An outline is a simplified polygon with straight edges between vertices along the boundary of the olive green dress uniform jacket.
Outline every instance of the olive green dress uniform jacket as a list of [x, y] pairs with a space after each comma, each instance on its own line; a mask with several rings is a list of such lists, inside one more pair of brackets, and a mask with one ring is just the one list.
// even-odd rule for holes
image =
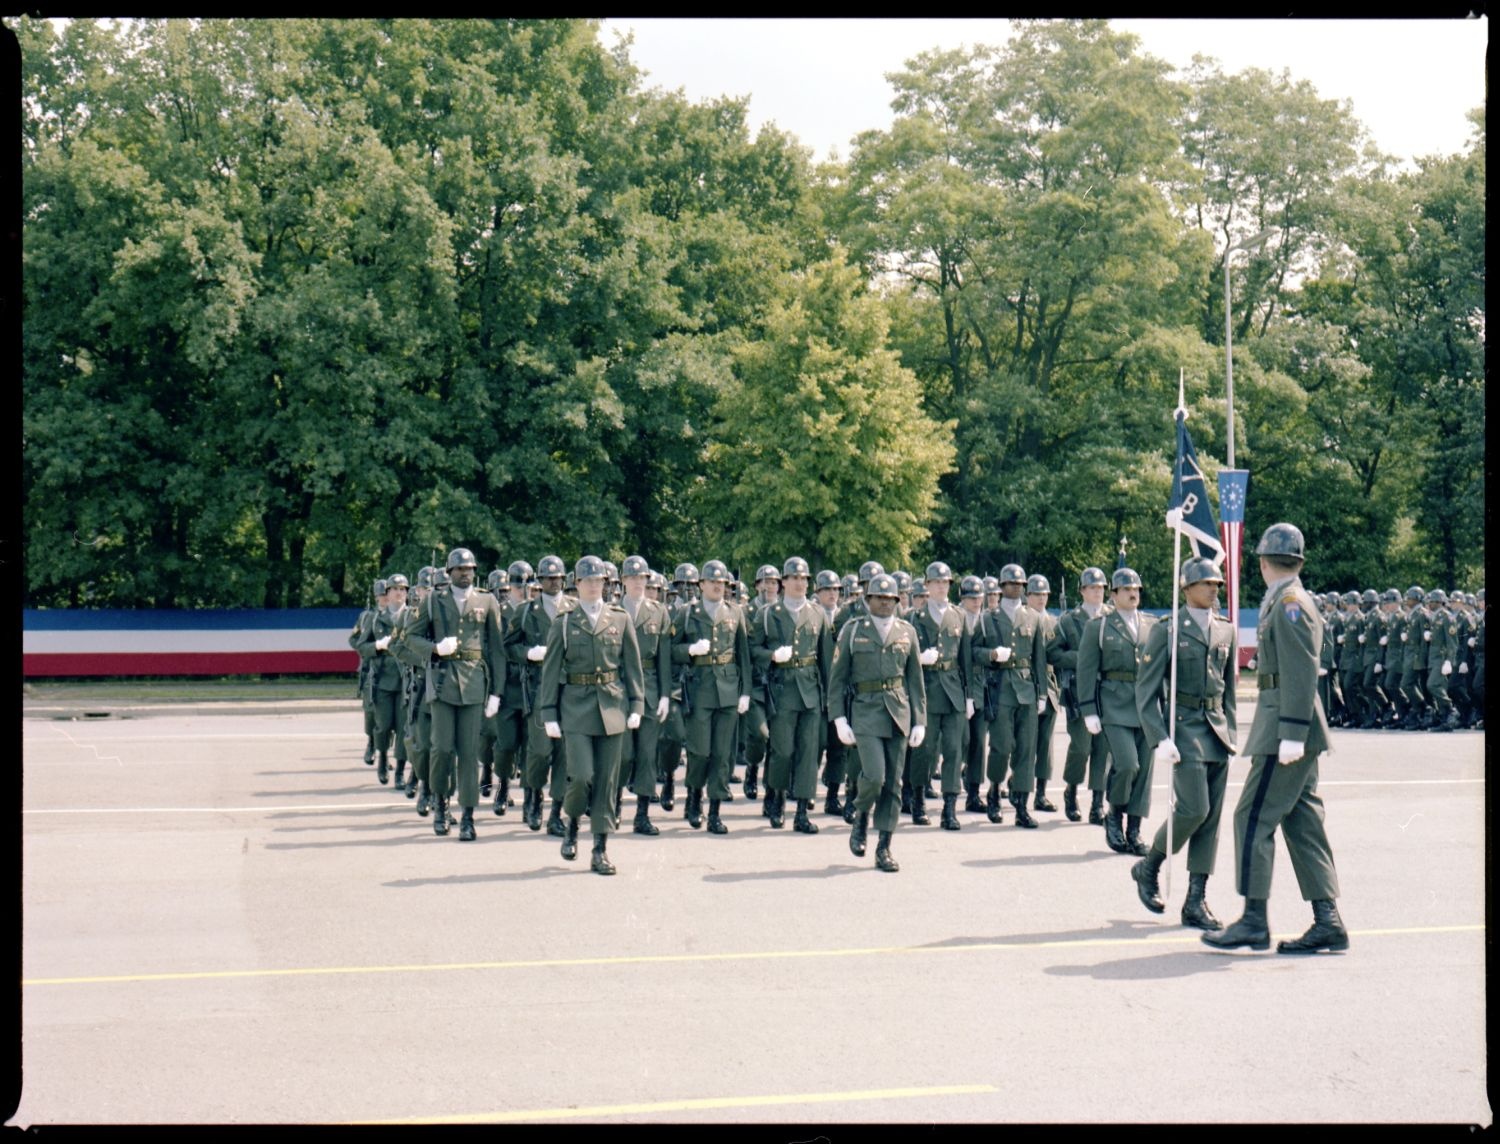
[[1381, 638], [1388, 636], [1389, 630], [1388, 617], [1378, 606], [1366, 615], [1364, 626], [1361, 665], [1361, 669], [1372, 669], [1375, 664], [1383, 660], [1384, 648], [1380, 643]]
[[[1183, 759], [1226, 762], [1237, 746], [1236, 697], [1232, 686], [1226, 686], [1237, 654], [1236, 632], [1228, 620], [1213, 614], [1207, 635], [1184, 607], [1178, 614], [1178, 634], [1176, 726], [1172, 737]], [[1166, 727], [1171, 681], [1171, 618], [1163, 618], [1152, 627], [1141, 655], [1141, 665], [1136, 682], [1137, 703], [1143, 731], [1153, 746], [1168, 737]]]
[[1433, 612], [1427, 608], [1425, 604], [1418, 604], [1413, 610], [1409, 619], [1407, 632], [1409, 636], [1407, 645], [1409, 653], [1407, 667], [1418, 672], [1418, 682], [1425, 684], [1425, 676], [1429, 660], [1429, 643], [1426, 634], [1433, 624]]
[[[505, 657], [511, 665], [519, 686], [522, 673], [532, 669], [532, 677], [538, 686], [531, 693], [534, 714], [538, 703], [540, 664], [533, 664], [526, 655], [532, 646], [545, 646], [554, 621], [548, 615], [540, 597], [526, 602], [518, 607], [504, 635]], [[557, 597], [557, 617], [560, 618], [577, 607], [577, 599], [559, 593]]]
[[1323, 621], [1299, 577], [1293, 577], [1266, 595], [1261, 608], [1257, 634], [1257, 682], [1260, 698], [1243, 755], [1276, 757], [1282, 740], [1304, 743], [1305, 758], [1328, 750], [1328, 727], [1316, 685]]
[[836, 717], [841, 713], [845, 686], [900, 680], [901, 685], [861, 692], [857, 690], [852, 703], [851, 728], [855, 734], [887, 738], [897, 734], [907, 738], [913, 725], [927, 725], [926, 693], [920, 664], [917, 632], [908, 622], [893, 616], [889, 639], [884, 643], [872, 617], [865, 615], [846, 623], [836, 640], [829, 686]]
[[[999, 706], [1034, 706], [1040, 696], [1037, 689], [1037, 674], [1045, 672], [1046, 652], [1044, 629], [1039, 614], [1027, 607], [1023, 602], [1012, 619], [1002, 607], [993, 612], [984, 613], [972, 642], [972, 662], [977, 674], [987, 670], [998, 671], [1001, 682]], [[1010, 647], [1011, 655], [1005, 664], [992, 663], [990, 651], [1001, 646]]]
[[[715, 618], [711, 619], [701, 600], [696, 600], [679, 611], [671, 651], [673, 664], [692, 664], [694, 676], [691, 688], [693, 710], [706, 710], [737, 706], [739, 697], [751, 695], [752, 671], [747, 628], [742, 607], [726, 599], [719, 604]], [[688, 647], [701, 639], [711, 640], [707, 655], [695, 657], [689, 654]], [[710, 661], [726, 658], [728, 662], [714, 663]]]
[[[1111, 610], [1087, 622], [1078, 654], [1078, 679], [1080, 713], [1084, 716], [1097, 715], [1102, 722], [1131, 727], [1141, 726], [1136, 690], [1141, 655], [1158, 618], [1137, 610], [1140, 643], [1132, 636], [1129, 626], [1117, 610]], [[1108, 678], [1113, 673], [1124, 678]]]
[[655, 719], [655, 710], [662, 695], [670, 695], [672, 686], [671, 643], [674, 633], [671, 616], [665, 605], [643, 597], [637, 609], [634, 625], [645, 681], [645, 709], [648, 717]]
[[[781, 600], [761, 608], [750, 622], [749, 643], [752, 662], [758, 671], [780, 668], [782, 684], [776, 696], [778, 710], [802, 710], [823, 711], [833, 653], [831, 627], [822, 608], [809, 599], [795, 614]], [[772, 653], [781, 646], [792, 647], [791, 660], [779, 665], [772, 662]]]
[[[618, 735], [626, 731], [628, 714], [643, 715], [646, 687], [634, 622], [621, 606], [604, 603], [597, 628], [580, 605], [560, 615], [549, 630], [541, 674], [539, 704], [541, 722], [557, 722], [564, 732], [597, 736]], [[574, 683], [573, 677], [590, 677]]]
[[1398, 610], [1389, 617], [1385, 634], [1387, 639], [1385, 646], [1381, 648], [1381, 661], [1383, 668], [1382, 681], [1389, 680], [1389, 687], [1398, 683], [1403, 667], [1405, 644], [1401, 637], [1406, 632], [1408, 617], [1404, 611]]
[[[462, 616], [449, 585], [431, 591], [402, 631], [402, 642], [431, 664], [428, 678], [434, 699], [457, 707], [484, 703], [490, 694], [499, 695], [504, 688], [506, 677], [500, 604], [492, 593], [477, 586], [470, 589]], [[437, 643], [449, 636], [457, 636], [459, 646], [453, 655], [439, 659], [434, 650]]]
[[1062, 705], [1060, 687], [1056, 671], [1065, 653], [1059, 619], [1044, 611], [1037, 613], [1042, 627], [1047, 689], [1047, 695], [1054, 710], [1060, 709]]
[[939, 653], [937, 663], [923, 669], [928, 710], [931, 716], [966, 713], [966, 700], [975, 697], [970, 682], [977, 674], [973, 668], [971, 640], [961, 607], [950, 604], [944, 614], [941, 624], [933, 618], [929, 608], [925, 605], [911, 612], [907, 619], [918, 635], [920, 651], [936, 647]]
[[376, 649], [376, 641], [383, 637], [396, 635], [398, 630], [389, 612], [383, 608], [375, 611], [363, 624], [355, 650], [368, 664], [367, 684], [372, 691], [394, 691], [402, 689], [402, 682], [400, 665], [391, 646], [384, 651]]

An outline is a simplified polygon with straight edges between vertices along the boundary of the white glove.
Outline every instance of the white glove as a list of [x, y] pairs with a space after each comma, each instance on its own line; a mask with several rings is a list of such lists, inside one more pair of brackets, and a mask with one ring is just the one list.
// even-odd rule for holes
[[391, 641], [391, 636], [385, 636], [378, 638], [375, 642], [376, 651], [385, 651], [388, 647]]
[[992, 649], [991, 654], [991, 661], [997, 663], [1004, 663], [1008, 661], [1011, 656], [1011, 648], [1003, 646]]
[[1431, 630], [1426, 630], [1423, 632], [1424, 642], [1431, 642], [1432, 634]]
[[1461, 663], [1458, 669], [1459, 674], [1467, 674], [1469, 670], [1469, 666], [1467, 662]]
[[1097, 735], [1102, 732], [1102, 725], [1101, 721], [1097, 715], [1089, 715], [1085, 717], [1085, 725], [1090, 734]]
[[921, 725], [912, 725], [909, 736], [909, 746], [914, 749], [919, 748], [925, 739], [925, 726]]
[[920, 653], [919, 660], [922, 666], [931, 666], [936, 663], [939, 657], [939, 649], [935, 647], [930, 647]]
[[839, 716], [835, 721], [835, 729], [840, 742], [847, 746], [854, 746], [856, 742], [856, 737], [845, 717]]
[[1379, 640], [1379, 645], [1383, 647], [1388, 645], [1388, 635], [1382, 635]]
[[1245, 668], [1250, 671], [1256, 670], [1257, 666], [1257, 660], [1253, 655], [1248, 661]]
[[792, 656], [792, 646], [784, 645], [775, 649], [772, 654], [771, 658], [773, 662], [779, 664], [786, 663]]
[[1346, 636], [1340, 634], [1337, 639], [1337, 643], [1341, 644], [1345, 643]]
[[1328, 672], [1328, 669], [1320, 667], [1318, 670], [1318, 676], [1321, 677], [1327, 676]]
[[738, 700], [737, 709], [738, 714], [743, 715], [747, 713], [750, 705], [750, 697], [747, 695], [741, 695]]
[[497, 714], [500, 704], [500, 700], [498, 696], [490, 695], [487, 700], [484, 711], [485, 718], [489, 718], [493, 717]]
[[1180, 752], [1172, 738], [1164, 738], [1157, 746], [1154, 753], [1156, 761], [1162, 763], [1178, 763], [1181, 759]]
[[557, 722], [549, 721], [544, 723], [544, 731], [547, 737], [553, 739], [559, 739], [563, 736], [560, 726]]
[[526, 654], [528, 661], [535, 663], [540, 662], [545, 658], [546, 649], [545, 645], [534, 645], [528, 649]]
[[669, 696], [662, 695], [656, 709], [656, 717], [658, 722], [664, 722], [668, 716], [669, 710]]
[[708, 639], [700, 639], [689, 645], [688, 650], [689, 654], [693, 656], [700, 656], [708, 653], [712, 642]]
[[1048, 700], [1045, 696], [1037, 701], [1037, 711], [1039, 715], [1045, 715]]
[[1297, 761], [1304, 756], [1305, 744], [1301, 742], [1281, 740], [1279, 745], [1278, 760], [1279, 764], [1289, 764]]
[[441, 657], [451, 656], [457, 650], [458, 642], [457, 637], [450, 635], [439, 641], [435, 646], [435, 651]]
[[1358, 643], [1362, 645], [1366, 642], [1366, 637], [1364, 634], [1360, 634], [1358, 638]]
[[1403, 643], [1408, 642], [1409, 638], [1409, 633], [1404, 631], [1400, 635], [1401, 640]]
[[1445, 676], [1446, 676], [1452, 673], [1452, 665], [1451, 660], [1445, 660], [1440, 669], [1440, 673]]
[[1469, 637], [1467, 641], [1467, 646], [1472, 649], [1477, 647], [1476, 637]]
[[1377, 662], [1374, 666], [1374, 673], [1377, 674], [1382, 673], [1383, 669], [1383, 665]]
[[627, 729], [632, 731], [639, 729], [641, 722], [641, 714], [632, 711], [627, 717]]
[[966, 719], [970, 720], [974, 717], [976, 709], [973, 698], [966, 698]]

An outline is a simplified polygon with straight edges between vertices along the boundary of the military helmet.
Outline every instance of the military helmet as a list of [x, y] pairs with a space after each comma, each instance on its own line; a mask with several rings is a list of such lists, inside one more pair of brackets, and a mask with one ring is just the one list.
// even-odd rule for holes
[[1143, 587], [1140, 577], [1133, 569], [1126, 567], [1116, 569], [1111, 578], [1111, 590], [1133, 587], [1138, 588]]
[[851, 573], [844, 576], [841, 580], [841, 588], [846, 595], [855, 595], [860, 592], [861, 586], [856, 574]]
[[1344, 605], [1357, 605], [1359, 602], [1359, 594], [1353, 591], [1345, 591], [1340, 598], [1340, 603]]
[[450, 585], [450, 579], [446, 569], [442, 568], [434, 568], [431, 577], [431, 587], [435, 589]]
[[1183, 565], [1181, 572], [1181, 583], [1185, 587], [1204, 581], [1211, 581], [1221, 584], [1225, 582], [1218, 568], [1211, 559], [1199, 557], [1190, 559]]
[[523, 560], [518, 560], [511, 563], [508, 569], [508, 584], [513, 587], [522, 587], [534, 576], [534, 571], [531, 565]]
[[1380, 600], [1381, 603], [1399, 602], [1401, 595], [1398, 589], [1394, 588], [1388, 588], [1381, 593]]
[[758, 584], [768, 579], [775, 580], [779, 582], [781, 578], [781, 572], [773, 565], [767, 564], [759, 567], [755, 574], [754, 583]]
[[1101, 568], [1091, 566], [1083, 570], [1080, 577], [1080, 587], [1085, 588], [1095, 586], [1108, 586], [1108, 578]]
[[873, 576], [883, 574], [885, 570], [879, 562], [871, 560], [863, 563], [860, 567], [858, 573], [858, 581], [862, 584], [868, 583]]
[[784, 563], [781, 573], [782, 577], [800, 576], [806, 578], [811, 576], [810, 566], [804, 558], [794, 556], [788, 558]]
[[1430, 603], [1446, 604], [1447, 600], [1447, 594], [1441, 589], [1433, 589], [1426, 594], [1426, 603]]
[[496, 592], [503, 582], [508, 579], [507, 573], [501, 569], [494, 569], [488, 575], [486, 581], [486, 589], [491, 592]]
[[562, 577], [566, 576], [566, 568], [561, 558], [555, 555], [546, 555], [539, 562], [536, 569], [537, 578]]
[[1367, 604], [1371, 605], [1379, 603], [1379, 594], [1372, 588], [1364, 589], [1360, 596], [1360, 600], [1361, 604]]
[[608, 571], [605, 561], [594, 555], [584, 555], [576, 563], [574, 569], [574, 582], [586, 579], [607, 579]]
[[428, 589], [432, 588], [432, 577], [435, 570], [432, 566], [425, 566], [419, 570], [417, 577], [417, 588]]
[[410, 584], [406, 576], [400, 573], [396, 573], [387, 578], [387, 590], [398, 587], [409, 589]]
[[701, 580], [705, 582], [718, 582], [728, 584], [733, 580], [727, 567], [721, 560], [709, 560], [704, 564], [701, 574]]
[[982, 597], [985, 593], [983, 581], [980, 577], [973, 575], [964, 576], [960, 585], [960, 598]]
[[697, 567], [690, 563], [681, 563], [676, 566], [673, 579], [674, 583], [683, 584], [695, 584], [699, 582], [699, 572]]
[[373, 581], [372, 588], [373, 595], [377, 597], [386, 593], [388, 586], [387, 580], [383, 578], [378, 578]]
[[643, 556], [636, 555], [627, 556], [621, 567], [620, 571], [621, 577], [644, 576], [650, 576], [651, 570], [648, 563]]
[[951, 581], [953, 577], [951, 568], [946, 563], [939, 561], [934, 561], [927, 566], [924, 576], [924, 581], [947, 580]]
[[1426, 594], [1420, 586], [1414, 585], [1406, 589], [1405, 596], [1406, 600], [1419, 601], [1423, 600]]
[[997, 594], [1000, 590], [1000, 582], [995, 576], [985, 576], [982, 581], [986, 594]]
[[1481, 588], [1474, 594], [1476, 603], [1483, 602], [1485, 601], [1485, 589]]
[[913, 583], [912, 578], [909, 573], [902, 570], [896, 570], [889, 574], [895, 582], [899, 593], [909, 593]]
[[664, 574], [658, 571], [652, 570], [648, 576], [648, 587], [665, 591], [667, 584]]
[[1302, 532], [1294, 525], [1283, 522], [1274, 524], [1265, 530], [1255, 550], [1256, 555], [1273, 555], [1293, 557], [1301, 560], [1304, 556], [1304, 540]]
[[929, 596], [925, 581], [913, 581], [910, 591], [911, 598], [914, 602], [919, 599], [927, 599]]
[[835, 571], [826, 569], [820, 571], [817, 575], [815, 583], [815, 591], [821, 591], [827, 589], [837, 589], [841, 587], [840, 577]]
[[1015, 583], [1026, 584], [1027, 577], [1023, 567], [1018, 564], [1012, 563], [1004, 566], [1001, 571], [999, 581], [1002, 585], [1008, 583]]
[[877, 596], [894, 597], [899, 597], [899, 589], [894, 577], [882, 572], [871, 576], [865, 592], [867, 597]]
[[1044, 575], [1038, 574], [1033, 574], [1026, 579], [1026, 594], [1050, 594], [1050, 583]]
[[618, 582], [619, 578], [619, 568], [614, 562], [607, 560], [602, 561], [604, 566], [606, 579], [612, 582]]
[[457, 567], [477, 567], [477, 562], [472, 551], [465, 548], [454, 548], [448, 555], [445, 568], [450, 571]]

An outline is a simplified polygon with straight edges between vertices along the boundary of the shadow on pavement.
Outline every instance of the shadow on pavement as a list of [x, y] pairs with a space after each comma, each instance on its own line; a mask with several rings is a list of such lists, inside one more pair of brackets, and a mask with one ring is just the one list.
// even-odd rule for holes
[[1108, 858], [1119, 858], [1112, 851], [1106, 850], [1092, 851], [1081, 854], [1049, 855], [1018, 855], [1002, 858], [966, 860], [961, 864], [968, 867], [981, 868], [1024, 866], [1039, 866], [1068, 864], [1089, 863]]
[[536, 880], [579, 873], [592, 874], [587, 861], [573, 863], [570, 867], [550, 867], [514, 873], [473, 874], [433, 878], [406, 879], [383, 883], [386, 888], [412, 888], [436, 885], [447, 886]]
[[1178, 978], [1198, 974], [1224, 971], [1232, 966], [1232, 958], [1212, 955], [1216, 952], [1205, 946], [1201, 951], [1192, 950], [1103, 962], [1090, 966], [1052, 966], [1043, 971], [1050, 975], [1066, 977], [1088, 977], [1097, 980], [1145, 980]]
[[1056, 943], [1085, 940], [1094, 941], [1116, 938], [1131, 938], [1160, 933], [1164, 927], [1159, 923], [1147, 920], [1129, 921], [1115, 919], [1106, 926], [1070, 931], [1039, 933], [1027, 933], [955, 937], [914, 947], [923, 949], [988, 944], [992, 943], [1014, 945]]
[[736, 873], [726, 873], [705, 875], [702, 880], [711, 883], [733, 883], [751, 881], [791, 879], [821, 879], [864, 872], [873, 869], [873, 866], [840, 865], [806, 870], [759, 871]]

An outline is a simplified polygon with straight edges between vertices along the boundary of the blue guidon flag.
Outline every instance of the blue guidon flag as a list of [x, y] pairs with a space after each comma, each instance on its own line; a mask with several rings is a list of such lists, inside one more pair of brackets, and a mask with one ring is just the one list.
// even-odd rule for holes
[[1217, 566], [1222, 564], [1225, 554], [1209, 499], [1206, 480], [1197, 460], [1196, 453], [1185, 425], [1186, 410], [1180, 403], [1176, 413], [1176, 456], [1171, 493], [1166, 518], [1169, 526], [1180, 529], [1188, 538], [1195, 557], [1209, 556]]

